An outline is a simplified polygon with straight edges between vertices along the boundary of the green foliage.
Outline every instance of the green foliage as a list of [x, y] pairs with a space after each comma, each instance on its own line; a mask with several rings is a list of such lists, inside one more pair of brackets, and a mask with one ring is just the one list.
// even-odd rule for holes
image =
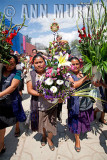
[[[83, 27], [84, 28], [80, 29], [77, 21], [77, 26], [79, 34], [79, 36], [81, 40], [78, 46], [79, 51], [82, 53], [82, 56], [85, 63], [86, 64], [83, 70], [85, 72], [83, 73], [88, 73], [92, 74], [92, 66], [97, 66], [97, 69], [101, 72], [103, 77], [104, 77], [104, 72], [107, 72], [107, 9], [103, 1], [104, 0], [101, 0], [101, 4], [100, 5], [98, 1], [97, 8], [97, 16], [96, 16], [95, 15], [94, 6], [92, 0], [90, 3], [91, 9], [90, 7], [91, 14], [90, 21], [89, 21], [83, 17]], [[101, 16], [100, 9], [102, 3], [102, 7], [101, 9], [105, 10]], [[98, 17], [98, 19], [96, 18], [97, 17]]]
[[[12, 40], [17, 34], [18, 31], [24, 26], [26, 25], [24, 25], [25, 21], [25, 17], [24, 15], [24, 19], [22, 24], [17, 24], [13, 26], [12, 25], [12, 20], [11, 18], [9, 29], [5, 29], [5, 15], [0, 12], [0, 17], [1, 21], [0, 26], [0, 62], [4, 63], [8, 63], [6, 60], [10, 53], [12, 49], [11, 45], [12, 46], [13, 45]], [[17, 28], [17, 30], [13, 30], [16, 28]]]

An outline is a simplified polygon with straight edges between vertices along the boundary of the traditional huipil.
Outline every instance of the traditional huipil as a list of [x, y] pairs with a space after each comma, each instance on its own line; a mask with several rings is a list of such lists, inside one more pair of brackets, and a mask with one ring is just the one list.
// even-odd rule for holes
[[[31, 107], [30, 105], [31, 111], [31, 127], [33, 131], [37, 131], [42, 134], [43, 134], [43, 128], [45, 128], [47, 132], [52, 132], [54, 136], [55, 134], [56, 136], [56, 121], [57, 111], [57, 107], [55, 106], [51, 109], [49, 108], [51, 108], [53, 104], [48, 102], [47, 100], [42, 97], [38, 96], [32, 96], [31, 99]], [[42, 80], [41, 76], [34, 70], [29, 73], [28, 72], [27, 78], [27, 82], [32, 81], [32, 85], [34, 90], [36, 90], [36, 82], [41, 79]]]
[[[83, 133], [91, 130], [90, 125], [90, 124], [94, 119], [93, 104], [91, 99], [87, 97], [83, 97], [73, 96], [72, 97], [71, 96], [69, 100], [68, 98], [68, 106], [67, 104], [68, 110], [68, 123], [69, 129], [72, 133], [76, 134], [80, 134], [82, 131]], [[75, 80], [73, 81], [78, 81], [79, 79], [76, 75], [72, 75], [72, 78]], [[84, 85], [88, 82], [86, 82], [81, 86], [83, 86], [82, 89], [85, 87], [88, 87], [88, 83], [87, 85]]]
[[[17, 121], [22, 122], [24, 122], [26, 120], [26, 116], [23, 109], [21, 102], [21, 100], [18, 89], [17, 87], [13, 92], [5, 96], [0, 98], [0, 129], [3, 129], [10, 126], [14, 125]], [[13, 79], [17, 79], [20, 80], [21, 78], [21, 72], [16, 70], [16, 68], [8, 77], [4, 77], [2, 74], [2, 78], [0, 84], [0, 91], [3, 91], [10, 86]]]

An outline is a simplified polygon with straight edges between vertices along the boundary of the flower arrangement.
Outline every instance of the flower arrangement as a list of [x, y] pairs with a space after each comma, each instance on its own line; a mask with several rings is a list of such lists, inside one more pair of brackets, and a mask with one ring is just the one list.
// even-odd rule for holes
[[78, 47], [81, 53], [82, 53], [82, 57], [85, 63], [84, 67], [83, 68], [83, 72], [88, 74], [89, 72], [91, 77], [93, 73], [94, 75], [95, 73], [94, 80], [95, 81], [99, 79], [100, 80], [102, 75], [102, 78], [104, 78], [104, 73], [107, 72], [107, 25], [107, 10], [105, 5], [104, 4], [103, 0], [101, 0], [102, 8], [104, 11], [102, 15], [101, 14], [99, 10], [100, 6], [100, 5], [98, 2], [97, 9], [97, 18], [95, 18], [94, 9], [93, 3], [92, 2], [90, 3], [91, 9], [91, 16], [90, 21], [89, 21], [83, 17], [83, 27], [81, 30], [79, 27], [77, 22], [77, 24], [79, 35], [80, 40], [79, 41], [79, 45]]
[[52, 32], [57, 32], [59, 30], [59, 26], [58, 23], [55, 22], [51, 24], [50, 28]]
[[65, 53], [66, 55], [67, 50], [70, 50], [70, 45], [69, 47], [68, 41], [64, 40], [59, 40], [61, 41], [56, 41], [50, 42], [49, 46], [49, 50], [52, 55], [54, 51], [56, 56], [57, 55], [60, 53], [58, 52], [62, 52], [64, 56]]
[[[70, 97], [70, 96], [74, 96], [89, 97], [94, 98], [95, 101], [100, 100], [98, 101], [103, 101], [96, 95], [92, 95], [91, 93], [93, 90], [96, 94], [96, 91], [94, 87], [92, 88], [93, 87], [85, 88], [84, 90], [84, 86], [80, 87], [78, 88], [80, 89], [74, 89], [69, 81], [69, 75], [74, 74], [70, 71], [76, 68], [71, 63], [71, 62], [68, 61], [69, 56], [68, 53], [61, 51], [56, 54], [56, 50], [53, 46], [53, 43], [50, 43], [51, 51], [51, 57], [47, 60], [46, 73], [40, 77], [40, 80], [36, 82], [36, 90], [44, 95], [45, 99], [47, 99], [49, 103], [53, 103], [52, 107], [48, 109], [48, 110], [55, 106], [58, 102], [58, 99], [62, 99], [63, 101]], [[89, 81], [88, 83], [90, 83]], [[85, 85], [87, 85], [86, 83]]]
[[43, 93], [45, 98], [49, 100], [49, 102], [54, 103], [58, 101], [58, 98], [63, 99], [63, 100], [68, 97], [68, 93], [71, 94], [69, 93], [73, 90], [70, 86], [70, 84], [68, 78], [69, 74], [68, 76], [69, 67], [71, 66], [71, 62], [68, 61], [68, 53], [64, 54], [61, 52], [57, 54], [59, 55], [55, 55], [55, 50], [52, 46], [54, 45], [51, 43], [52, 52], [51, 57], [47, 60], [46, 73], [42, 78], [43, 78], [42, 81], [38, 81], [36, 85], [36, 88], [38, 92]]
[[[12, 20], [11, 18], [10, 25], [9, 29], [6, 29], [5, 20], [5, 15], [2, 15], [2, 13], [0, 13], [0, 20], [1, 18], [0, 25], [0, 62], [8, 63], [6, 60], [7, 57], [10, 53], [12, 49], [11, 46], [13, 45], [12, 41], [13, 39], [17, 34], [22, 27], [26, 25], [24, 25], [25, 21], [25, 16], [22, 24], [17, 24], [13, 26], [12, 25]], [[14, 29], [17, 27], [17, 30]]]

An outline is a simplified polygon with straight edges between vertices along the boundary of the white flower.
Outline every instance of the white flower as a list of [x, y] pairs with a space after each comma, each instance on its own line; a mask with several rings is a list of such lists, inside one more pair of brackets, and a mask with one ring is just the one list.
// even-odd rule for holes
[[69, 77], [72, 75], [69, 73], [67, 73], [66, 76]]
[[40, 81], [42, 81], [43, 83], [44, 79], [44, 76], [43, 75], [40, 77]]
[[71, 62], [67, 61], [69, 56], [68, 53], [63, 56], [62, 52], [60, 52], [59, 55], [55, 56], [53, 56], [57, 59], [58, 59], [59, 62], [58, 67], [59, 68], [61, 66], [70, 66], [71, 64]]
[[57, 43], [55, 43], [54, 46], [57, 46]]
[[56, 93], [57, 91], [57, 87], [53, 86], [50, 88], [50, 90], [52, 93]]
[[45, 82], [46, 85], [52, 85], [53, 84], [53, 80], [51, 78], [47, 78]]
[[64, 81], [59, 79], [60, 80], [58, 80], [55, 82], [59, 85], [61, 85], [65, 82]]
[[68, 87], [70, 87], [70, 82], [66, 80], [65, 82], [65, 86]]

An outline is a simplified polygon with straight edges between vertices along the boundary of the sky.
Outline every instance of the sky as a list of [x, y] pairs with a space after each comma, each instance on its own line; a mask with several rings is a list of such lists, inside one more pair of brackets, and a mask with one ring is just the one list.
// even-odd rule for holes
[[[83, 5], [83, 14], [86, 18], [88, 14], [87, 4], [91, 1], [89, 0], [0, 0], [0, 12], [5, 13], [6, 17], [10, 20], [12, 16], [12, 20], [14, 24], [19, 24], [23, 22], [23, 17], [24, 13], [26, 17], [26, 22], [24, 23], [28, 26], [27, 27], [23, 27], [20, 32], [24, 35], [27, 35], [32, 38], [31, 41], [32, 44], [38, 43], [42, 43], [44, 45], [48, 47], [50, 41], [53, 41], [54, 37], [53, 33], [50, 29], [50, 25], [55, 21], [59, 24], [59, 27], [58, 34], [60, 34], [64, 40], [68, 40], [69, 44], [72, 40], [78, 39], [78, 34], [77, 25], [76, 23], [78, 19], [78, 24], [81, 29], [82, 25], [82, 19], [80, 15], [80, 19], [78, 13], [79, 10], [80, 14], [81, 14], [82, 7]], [[96, 5], [96, 1], [94, 0], [93, 1], [94, 5]], [[106, 5], [107, 4], [107, 0], [105, 0]]]

